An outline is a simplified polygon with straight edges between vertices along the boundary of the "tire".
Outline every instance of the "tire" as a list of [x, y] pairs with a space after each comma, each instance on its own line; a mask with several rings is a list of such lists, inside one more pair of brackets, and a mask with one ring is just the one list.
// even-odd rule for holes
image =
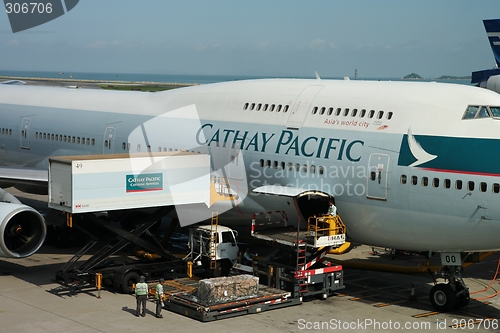
[[433, 307], [438, 311], [443, 312], [447, 312], [455, 308], [457, 304], [457, 300], [456, 291], [448, 284], [438, 284], [433, 286], [430, 292], [430, 301]]
[[[470, 294], [468, 288], [464, 293], [457, 297], [457, 301], [456, 306], [457, 309], [461, 309], [467, 306], [469, 302], [470, 298]], [[456, 291], [457, 293], [463, 290], [464, 288], [464, 286], [459, 283], [457, 283]]]
[[132, 271], [133, 272], [129, 272], [124, 275], [121, 284], [121, 289], [123, 293], [131, 294], [134, 292], [133, 287], [133, 285], [138, 283], [140, 278], [140, 276], [138, 272]]

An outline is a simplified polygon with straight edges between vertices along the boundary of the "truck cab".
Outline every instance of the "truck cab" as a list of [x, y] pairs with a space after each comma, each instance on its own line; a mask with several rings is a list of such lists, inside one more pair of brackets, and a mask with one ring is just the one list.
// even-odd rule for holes
[[222, 275], [226, 275], [234, 263], [238, 261], [239, 248], [236, 240], [237, 232], [227, 227], [218, 225], [216, 228], [209, 225], [204, 225], [191, 228], [189, 234], [188, 246], [190, 253], [183, 259], [191, 261], [196, 265], [200, 266], [209, 267], [211, 262], [216, 262], [215, 269], [218, 269]]

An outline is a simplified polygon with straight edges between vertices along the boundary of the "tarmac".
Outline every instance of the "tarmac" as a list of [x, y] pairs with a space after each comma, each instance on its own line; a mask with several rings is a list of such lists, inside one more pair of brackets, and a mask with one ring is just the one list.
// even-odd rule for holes
[[[35, 255], [24, 259], [14, 259], [0, 258], [0, 332], [107, 332], [111, 333], [152, 331], [217, 333], [224, 332], [298, 332], [311, 331], [380, 332], [417, 331], [437, 332], [457, 330], [464, 332], [500, 332], [500, 296], [494, 296], [500, 288], [500, 282], [496, 275], [500, 260], [500, 253], [495, 253], [480, 262], [466, 268], [463, 277], [471, 293], [471, 300], [466, 308], [446, 313], [435, 312], [430, 303], [428, 295], [433, 283], [432, 276], [426, 270], [425, 260], [423, 256], [405, 253], [395, 254], [390, 250], [357, 245], [348, 255], [327, 255], [328, 259], [343, 264], [345, 289], [325, 300], [313, 299], [296, 306], [205, 323], [164, 310], [162, 320], [154, 317], [155, 304], [150, 300], [146, 317], [135, 317], [135, 298], [112, 289], [104, 289], [99, 292], [92, 288], [73, 295], [53, 281], [57, 269], [70, 259], [79, 248], [60, 249], [45, 244]], [[44, 196], [25, 195], [12, 191], [21, 201], [31, 205], [44, 205]], [[432, 258], [431, 267], [440, 263]], [[413, 286], [414, 298], [410, 297]]]

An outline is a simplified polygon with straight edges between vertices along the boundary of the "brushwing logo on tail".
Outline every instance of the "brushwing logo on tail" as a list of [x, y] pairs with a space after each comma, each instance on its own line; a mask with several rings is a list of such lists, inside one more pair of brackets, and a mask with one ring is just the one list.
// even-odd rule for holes
[[400, 154], [398, 162], [398, 165], [406, 165], [412, 167], [419, 166], [435, 159], [438, 156], [429, 153], [423, 149], [412, 133], [411, 128], [409, 128], [407, 135], [404, 136], [401, 145]]

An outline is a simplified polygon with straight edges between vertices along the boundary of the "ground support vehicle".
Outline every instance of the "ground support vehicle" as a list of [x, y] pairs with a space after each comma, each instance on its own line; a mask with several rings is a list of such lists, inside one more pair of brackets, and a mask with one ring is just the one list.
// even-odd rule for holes
[[[345, 241], [345, 227], [339, 217], [326, 216], [309, 218], [308, 231], [301, 231], [296, 228], [282, 227], [257, 231], [256, 213], [252, 221], [252, 236], [263, 241], [271, 251], [264, 259], [254, 259], [251, 266], [238, 263], [233, 265], [233, 273], [252, 274], [259, 279], [258, 293], [251, 293], [236, 300], [215, 302], [211, 304], [200, 300], [197, 296], [196, 290], [170, 293], [166, 298], [164, 307], [169, 310], [201, 321], [210, 321], [254, 313], [301, 304], [305, 297], [314, 297], [319, 296], [323, 299], [344, 288], [342, 266], [338, 265], [333, 265], [323, 259], [325, 254], [332, 248], [341, 246]], [[281, 216], [284, 220], [282, 224], [286, 225], [286, 215], [280, 211]], [[228, 285], [226, 292], [231, 292], [234, 286]], [[265, 225], [276, 225], [267, 221]]]

